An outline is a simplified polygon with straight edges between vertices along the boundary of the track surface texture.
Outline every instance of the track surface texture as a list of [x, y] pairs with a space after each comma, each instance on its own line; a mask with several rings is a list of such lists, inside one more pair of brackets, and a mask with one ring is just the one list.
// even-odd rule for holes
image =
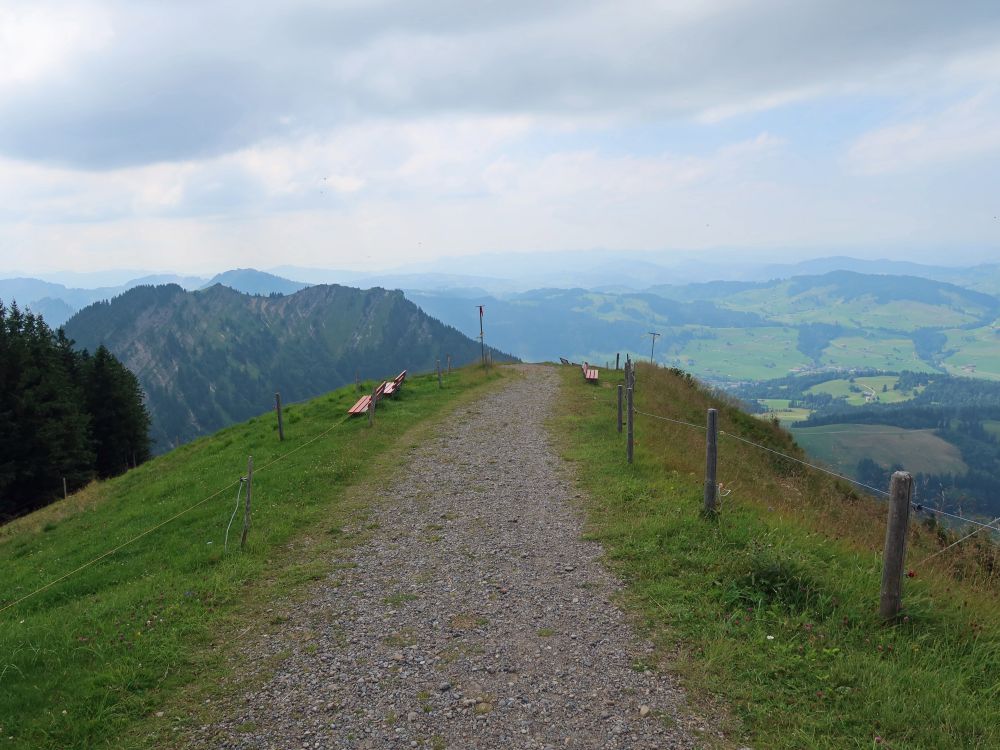
[[620, 585], [599, 561], [601, 546], [581, 538], [583, 519], [570, 470], [554, 451], [543, 425], [554, 401], [539, 395], [557, 393], [560, 378], [551, 367], [524, 366], [523, 377], [511, 378], [501, 389], [456, 410], [411, 456], [386, 496], [374, 500], [371, 521], [378, 526], [368, 541], [353, 550], [353, 564], [319, 587], [309, 600], [293, 608], [277, 636], [253, 647], [257, 664], [279, 654], [284, 657], [272, 678], [246, 694], [227, 721], [201, 729], [199, 745], [230, 748], [595, 748], [696, 748], [696, 729], [707, 730], [683, 708], [683, 694], [666, 673], [642, 667], [652, 659], [651, 645], [638, 640], [626, 616], [611, 600]]

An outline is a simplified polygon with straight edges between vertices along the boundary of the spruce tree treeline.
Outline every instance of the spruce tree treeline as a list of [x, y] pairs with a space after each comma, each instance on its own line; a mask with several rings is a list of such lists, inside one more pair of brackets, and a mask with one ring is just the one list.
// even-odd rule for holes
[[111, 477], [150, 458], [149, 418], [137, 378], [101, 345], [93, 355], [76, 351], [61, 329], [54, 333], [40, 316], [20, 310], [14, 302], [8, 309], [0, 300], [0, 524], [61, 497], [64, 476], [69, 490], [79, 489], [94, 477]]

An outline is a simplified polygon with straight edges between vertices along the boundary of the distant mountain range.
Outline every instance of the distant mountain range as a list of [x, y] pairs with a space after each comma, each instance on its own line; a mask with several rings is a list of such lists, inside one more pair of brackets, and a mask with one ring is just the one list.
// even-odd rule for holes
[[[203, 290], [186, 291], [178, 285], [136, 287], [107, 302], [95, 303], [76, 314], [65, 326], [66, 334], [81, 347], [93, 350], [102, 343], [136, 374], [148, 398], [157, 452], [265, 411], [273, 404], [274, 391], [280, 391], [286, 402], [308, 398], [353, 381], [357, 371], [363, 379], [391, 377], [404, 368], [414, 372], [433, 370], [436, 360], [450, 355], [457, 366], [480, 358], [480, 344], [425, 314], [399, 292], [374, 289], [368, 291], [333, 285], [315, 285], [286, 296], [250, 296], [218, 284]], [[510, 357], [494, 350], [497, 362]]]
[[[476, 299], [486, 305], [486, 339], [501, 348], [529, 360], [553, 360], [560, 356], [599, 363], [613, 361], [617, 351], [647, 358], [653, 349], [651, 333], [658, 333], [654, 354], [659, 363], [680, 367], [712, 381], [771, 379], [791, 373], [823, 369], [876, 368], [894, 370], [936, 371], [1000, 379], [1000, 299], [954, 284], [918, 277], [836, 272], [765, 282], [731, 281], [655, 286], [643, 293], [582, 290], [540, 290], [499, 298]], [[409, 291], [406, 295], [430, 314], [467, 332], [478, 331], [478, 319], [470, 300], [460, 295]]]
[[206, 280], [196, 277], [163, 274], [139, 277], [119, 285], [90, 288], [72, 288], [59, 283], [24, 277], [0, 279], [0, 299], [9, 304], [13, 301], [37, 314], [41, 314], [52, 328], [57, 328], [65, 323], [77, 311], [95, 302], [110, 299], [135, 287], [146, 285], [175, 284], [188, 289], [199, 288]]

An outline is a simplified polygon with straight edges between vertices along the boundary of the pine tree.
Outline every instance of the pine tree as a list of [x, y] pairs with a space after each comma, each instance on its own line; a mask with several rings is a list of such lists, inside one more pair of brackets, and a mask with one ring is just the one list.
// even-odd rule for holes
[[92, 427], [96, 456], [95, 468], [100, 477], [114, 476], [150, 458], [150, 447], [148, 435], [149, 417], [143, 402], [141, 389], [135, 377], [101, 344], [91, 359], [87, 381], [87, 407], [92, 417]]

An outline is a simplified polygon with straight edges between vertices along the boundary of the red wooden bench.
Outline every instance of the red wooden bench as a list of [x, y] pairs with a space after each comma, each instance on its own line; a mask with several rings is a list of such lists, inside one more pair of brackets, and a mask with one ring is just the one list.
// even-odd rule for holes
[[400, 390], [406, 378], [406, 370], [404, 370], [391, 381], [388, 381], [383, 395], [391, 396]]
[[389, 381], [383, 381], [375, 390], [373, 395], [367, 395], [363, 396], [348, 410], [348, 414], [352, 416], [362, 414], [367, 412], [370, 406], [373, 396], [376, 403], [376, 405], [385, 393]]
[[585, 380], [589, 382], [598, 383], [598, 372], [597, 368], [590, 367], [588, 363], [584, 362], [582, 366], [582, 369]]

